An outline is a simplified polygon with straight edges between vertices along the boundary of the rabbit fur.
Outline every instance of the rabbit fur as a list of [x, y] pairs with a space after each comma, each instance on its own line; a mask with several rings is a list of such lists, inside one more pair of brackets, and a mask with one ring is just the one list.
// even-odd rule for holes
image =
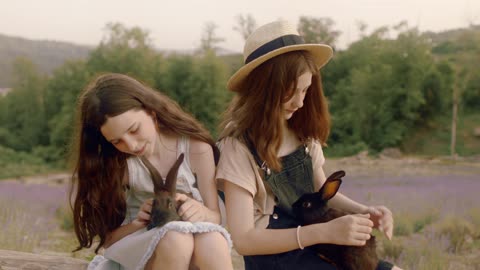
[[184, 159], [184, 154], [182, 153], [170, 169], [164, 183], [162, 177], [158, 171], [146, 158], [141, 158], [151, 175], [154, 188], [154, 199], [152, 207], [150, 224], [148, 224], [147, 229], [149, 230], [155, 227], [160, 227], [171, 221], [176, 221], [181, 219], [177, 212], [179, 206], [175, 200], [177, 176], [179, 168]]
[[[345, 173], [344, 171], [337, 171], [328, 177], [326, 181], [319, 191], [314, 193], [308, 193], [301, 196], [296, 202], [292, 204], [293, 211], [301, 225], [307, 225], [326, 222], [336, 218], [347, 214], [348, 213], [328, 207], [328, 201], [337, 193]], [[352, 270], [356, 269], [369, 270], [373, 270], [377, 268], [379, 261], [376, 251], [375, 237], [371, 236], [364, 246], [349, 246], [329, 244], [317, 244], [311, 247], [315, 250], [318, 255], [333, 264], [339, 269]]]

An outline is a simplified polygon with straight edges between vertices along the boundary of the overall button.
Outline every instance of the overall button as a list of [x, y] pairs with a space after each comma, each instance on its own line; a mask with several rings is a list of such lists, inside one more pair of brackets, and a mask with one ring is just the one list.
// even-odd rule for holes
[[272, 215], [273, 219], [277, 220], [278, 219], [278, 215], [279, 214], [275, 213]]

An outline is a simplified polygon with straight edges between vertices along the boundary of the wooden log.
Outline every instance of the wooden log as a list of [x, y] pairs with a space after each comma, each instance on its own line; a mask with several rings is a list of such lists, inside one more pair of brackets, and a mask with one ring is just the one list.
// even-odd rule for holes
[[48, 270], [61, 270], [65, 269], [74, 270], [83, 270], [87, 269], [88, 262], [87, 261], [70, 257], [57, 256], [53, 255], [48, 255], [6, 250], [0, 250], [0, 270]]

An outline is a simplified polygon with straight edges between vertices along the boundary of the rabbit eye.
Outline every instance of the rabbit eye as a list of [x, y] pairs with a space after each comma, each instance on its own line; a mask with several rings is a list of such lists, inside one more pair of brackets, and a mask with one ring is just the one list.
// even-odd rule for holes
[[304, 202], [303, 205], [304, 208], [310, 208], [312, 206], [311, 202]]
[[168, 203], [168, 208], [172, 208], [173, 207], [173, 203], [171, 202]]

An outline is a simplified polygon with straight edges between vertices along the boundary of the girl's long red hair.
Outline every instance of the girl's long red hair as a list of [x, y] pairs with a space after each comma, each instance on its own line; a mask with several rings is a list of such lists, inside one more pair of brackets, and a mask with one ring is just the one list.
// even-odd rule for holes
[[282, 142], [282, 127], [285, 115], [281, 106], [292, 97], [297, 86], [298, 77], [308, 71], [312, 73], [312, 82], [305, 97], [304, 106], [295, 113], [287, 122], [289, 128], [294, 131], [301, 141], [316, 140], [325, 145], [330, 131], [330, 117], [327, 102], [323, 92], [320, 74], [310, 53], [306, 51], [294, 51], [277, 56], [267, 61], [256, 68], [248, 75], [224, 115], [220, 128], [220, 138], [233, 137], [242, 140], [246, 135], [251, 140], [261, 159], [265, 161], [270, 168], [279, 171], [281, 167], [281, 162], [277, 156], [278, 150]]

